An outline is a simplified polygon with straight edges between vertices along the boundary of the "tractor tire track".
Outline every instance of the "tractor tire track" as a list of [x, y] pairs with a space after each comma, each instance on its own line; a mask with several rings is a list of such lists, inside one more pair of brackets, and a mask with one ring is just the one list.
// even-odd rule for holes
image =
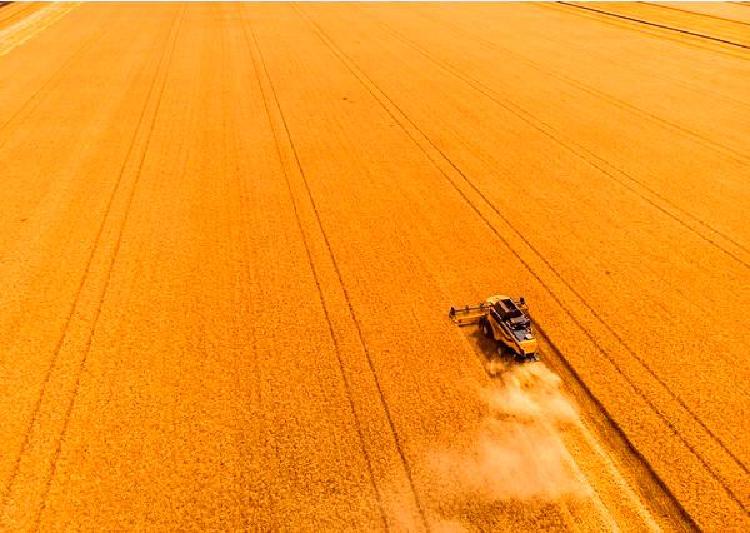
[[710, 18], [716, 20], [750, 26], [750, 23], [720, 16], [679, 8], [672, 5], [659, 4], [652, 2], [643, 1], [638, 3], [664, 9], [666, 9], [703, 17]]
[[[416, 489], [410, 465], [404, 451], [403, 446], [384, 395], [383, 390], [368, 349], [359, 323], [355, 316], [351, 301], [325, 230], [312, 194], [283, 112], [256, 38], [252, 29], [251, 33], [262, 64], [264, 73], [272, 92], [273, 98], [284, 128], [285, 135], [288, 140], [298, 172], [303, 182], [319, 228], [323, 238], [347, 304], [350, 317], [356, 329], [362, 351], [365, 355], [374, 383], [377, 389], [381, 405], [392, 434], [395, 446], [411, 489], [424, 529], [429, 531], [430, 529], [426, 514], [418, 492]], [[305, 245], [309, 254], [309, 243]], [[312, 262], [310, 268], [314, 268]], [[326, 314], [328, 319], [328, 310]]]
[[[129, 215], [153, 134], [168, 77], [170, 63], [174, 53], [181, 23], [187, 8], [183, 5], [176, 14], [170, 27], [170, 43], [164, 47], [159, 66], [164, 65], [162, 81], [156, 95], [153, 113], [150, 120], [143, 149], [137, 163], [132, 185], [127, 195], [122, 219], [116, 231], [115, 243], [107, 267], [104, 281], [96, 307], [93, 313], [92, 324], [82, 349], [82, 357], [76, 373], [76, 379], [72, 395], [65, 412], [62, 430], [57, 440], [42, 499], [42, 503], [35, 517], [35, 530], [40, 530], [42, 517], [46, 508], [47, 499], [57, 470], [57, 464], [66, 438], [71, 417], [81, 385], [81, 379], [83, 374], [109, 286], [113, 269], [122, 244], [122, 238]], [[154, 84], [150, 87], [145, 110], [148, 105], [153, 87], [157, 83], [159, 67], [154, 80]], [[106, 215], [101, 228], [106, 224]], [[95, 245], [93, 256], [97, 249]]]
[[[321, 40], [326, 44], [331, 51], [346, 67], [349, 71], [365, 88], [370, 94], [381, 106], [396, 122], [416, 145], [430, 160], [434, 164], [430, 157], [421, 145], [412, 137], [410, 132], [405, 128], [403, 124], [380, 100], [372, 91], [370, 87], [364, 83], [357, 72], [359, 69], [355, 64], [354, 69], [347, 61], [348, 57], [343, 53], [327, 35], [321, 27], [303, 10], [295, 5], [295, 8], [303, 19], [307, 21]], [[571, 530], [576, 528], [576, 520], [573, 515], [568, 503], [562, 501], [557, 504], [555, 511]], [[608, 524], [613, 525], [614, 521], [612, 517], [603, 505], [598, 496], [594, 499], [597, 503], [595, 506], [601, 515], [601, 519]], [[582, 476], [582, 474], [576, 465], [572, 464], [570, 467], [578, 476]], [[451, 182], [450, 178], [444, 174], [441, 168], [436, 165], [434, 166]], [[470, 204], [472, 208], [476, 211], [476, 208]]]
[[34, 405], [33, 414], [24, 438], [22, 449], [15, 463], [16, 465], [10, 479], [6, 484], [4, 498], [0, 508], [5, 506], [8, 491], [16, 475], [24, 451], [28, 446], [31, 431], [36, 421], [47, 386], [51, 380], [51, 376], [71, 322], [75, 314], [85, 283], [89, 276], [94, 257], [99, 246], [100, 241], [115, 198], [120, 188], [127, 165], [133, 151], [144, 116], [150, 100], [150, 96], [158, 76], [158, 65], [156, 72], [137, 123], [117, 179], [104, 209], [102, 220], [95, 235], [92, 247], [84, 268], [84, 272], [77, 287], [70, 310], [67, 314], [62, 331], [54, 348], [52, 358], [44, 377], [38, 398]]
[[[549, 262], [519, 231], [514, 229], [516, 232], [536, 255], [543, 260], [548, 267], [553, 271], [558, 278], [562, 280], [575, 296], [579, 298], [581, 302], [584, 302], [587, 308], [609, 331], [643, 367], [647, 369], [649, 373], [665, 390], [669, 391], [672, 396], [696, 421], [711, 437], [719, 443], [724, 450], [743, 470], [746, 474], [750, 472], [746, 464], [735, 455], [722, 440], [717, 437], [705, 424], [685, 403], [682, 399], [677, 396], [659, 376], [652, 370], [643, 357], [638, 356], [632, 348], [626, 343], [625, 339], [611, 328], [596, 312], [589, 304], [585, 303], [584, 297], [567, 281], [562, 276]], [[473, 87], [475, 86], [470, 83], [471, 78], [465, 77], [450, 67], [434, 57], [421, 47], [415, 43], [398, 34], [383, 23], [383, 27], [406, 44], [409, 45], [436, 64], [443, 67], [445, 70]], [[735, 256], [712, 241], [708, 240], [713, 244], [748, 268], [750, 268], [750, 264]], [[566, 146], [555, 134], [553, 129], [551, 133], [543, 132], [561, 145]], [[482, 193], [483, 199], [490, 205], [492, 205], [494, 211], [500, 214], [499, 209]], [[490, 95], [477, 88], [483, 94], [505, 108], [512, 111], [512, 109], [503, 105]], [[609, 176], [614, 178], [611, 174], [594, 163], [589, 163]], [[679, 219], [674, 219], [695, 233], [697, 233]], [[527, 120], [525, 121], [540, 131], [543, 131], [531, 122]], [[666, 211], [650, 201], [648, 202], [666, 213]], [[429, 138], [420, 129], [420, 133], [429, 141]], [[504, 218], [505, 221], [510, 227], [514, 227], [508, 220]], [[750, 252], [740, 245], [736, 245], [746, 251]], [[451, 165], [458, 170], [457, 166], [451, 162]], [[491, 89], [485, 87], [486, 91], [490, 93]], [[440, 152], [448, 160], [448, 156]], [[468, 178], [464, 176], [467, 182], [469, 182]], [[639, 194], [640, 196], [648, 201], [645, 197]], [[517, 116], [523, 118], [521, 114]], [[481, 82], [474, 81], [478, 84]], [[699, 234], [700, 237], [706, 238]], [[399, 107], [399, 111], [403, 112]], [[542, 122], [546, 126], [548, 126]]]
[[[659, 417], [667, 428], [675, 435], [736, 504], [747, 514], [748, 511], [741, 498], [723, 479], [690, 442], [675, 427], [669, 416], [665, 415], [643, 391], [622, 369], [613, 357], [581, 322], [572, 311], [522, 256], [519, 252], [514, 249], [503, 235], [448, 175], [429, 152], [434, 151], [481, 197], [486, 205], [513, 230], [516, 234], [579, 301], [589, 312], [619, 343], [695, 421], [742, 470], [747, 474], [747, 467], [693, 412], [664, 382], [646, 363], [644, 359], [632, 350], [620, 335], [616, 333], [555, 268], [507, 219], [497, 208], [449, 158], [445, 153], [441, 151], [384, 91], [357, 66], [353, 60], [343, 52], [316, 22], [308, 18], [317, 30], [319, 35], [359, 81], [365, 86], [372, 96], [413, 141], [490, 229], [547, 291], [555, 302], [578, 327], [581, 331]], [[405, 124], [404, 120], [422, 137], [430, 148], [423, 145]]]
[[[724, 90], [719, 90], [711, 84], [702, 86], [694, 81], [684, 76], [682, 72], [676, 74], [665, 72], [656, 62], [645, 67], [639, 63], [626, 60], [628, 53], [615, 57], [602, 51], [569, 40], [570, 36], [569, 31], [581, 22], [578, 13], [565, 7], [550, 3], [537, 3], [532, 6], [540, 10], [551, 11], [571, 19], [572, 25], [566, 33], [568, 40], [537, 34], [533, 35], [533, 39], [543, 39], [547, 43], [556, 47], [573, 47], [578, 53], [582, 53], [617, 66], [618, 69], [630, 71], [638, 77], [646, 76], [657, 79], [668, 81], [670, 85], [699, 93], [715, 100], [720, 100], [746, 108], [750, 107], [750, 102]], [[613, 20], [604, 19], [591, 15], [586, 18], [592, 23], [589, 28], [604, 24], [611, 27], [616, 31], [632, 31], [630, 27], [623, 28], [622, 24]], [[474, 16], [480, 16], [481, 20], [489, 25], [497, 24], [499, 19], [492, 17], [493, 11], [482, 10], [477, 12]], [[687, 43], [677, 37], [661, 36], [666, 40], [683, 47]], [[738, 54], [731, 54], [727, 51], [721, 50], [722, 55], [726, 55], [736, 58]], [[716, 50], [699, 47], [705, 53], [714, 53]], [[650, 49], [656, 44], [660, 47], [660, 43], [650, 43]], [[632, 40], [631, 45], [636, 43]]]
[[748, 54], [743, 50], [699, 38], [693, 37], [675, 32], [667, 31], [657, 28], [651, 28], [621, 20], [615, 17], [609, 17], [593, 12], [589, 12], [570, 8], [576, 6], [565, 6], [556, 1], [535, 4], [538, 9], [555, 11], [559, 13], [564, 13], [573, 18], [583, 18], [622, 30], [633, 32], [640, 36], [661, 40], [669, 41], [681, 46], [718, 54], [728, 58], [745, 60]]
[[[662, 195], [628, 173], [575, 142], [566, 139], [550, 125], [500, 95], [480, 81], [458, 72], [451, 66], [436, 58], [422, 47], [397, 32], [381, 21], [381, 26], [393, 36], [422, 55], [448, 73], [466, 84], [498, 105], [516, 116], [569, 152], [595, 169], [608, 178], [639, 197], [653, 207], [746, 268], [750, 269], [750, 261], [742, 256], [750, 253], [750, 249], [716, 229], [706, 222], [675, 205]], [[706, 230], [700, 231], [678, 215], [681, 214], [698, 224]], [[739, 250], [733, 251], [716, 240], [717, 237], [727, 241]], [[622, 179], [618, 179], [618, 174], [636, 186], [631, 185]], [[640, 191], [636, 187], [646, 189], [647, 195]], [[670, 209], [677, 211], [676, 215]]]
[[[670, 507], [670, 511], [674, 511], [684, 523], [688, 524], [692, 530], [697, 531], [701, 530], [698, 525], [669, 487], [628, 435], [626, 431], [594, 393], [580, 374], [574, 367], [556, 344], [549, 336], [544, 327], [539, 322], [533, 321], [536, 333], [545, 349], [555, 363], [553, 367], [559, 375], [569, 377], [573, 382], [575, 387], [580, 388], [587, 400], [593, 404], [596, 412], [600, 414], [605, 420], [606, 425], [616, 433], [618, 439], [624, 446], [628, 456], [636, 459], [640, 470], [647, 473], [648, 479], [658, 487], [658, 491], [668, 496]], [[573, 384], [567, 386], [572, 388]]]
[[[280, 166], [282, 167], [299, 234], [305, 250], [307, 261], [318, 295], [319, 302], [327, 325], [330, 339], [333, 345], [340, 376], [344, 385], [347, 400], [359, 441], [359, 447], [367, 466], [370, 483], [377, 500], [383, 527], [388, 530], [388, 522], [380, 489], [376, 483], [370, 453], [365, 444], [365, 439], [352, 394], [352, 386], [345, 370], [340, 346], [333, 325], [307, 237], [304, 230], [298, 207], [298, 201], [294, 193], [284, 160], [283, 154], [284, 150], [291, 150], [296, 164], [296, 170], [304, 180], [303, 170], [300, 163], [289, 131], [256, 37], [251, 27], [252, 45], [247, 32], [249, 23], [243, 23], [242, 28], [247, 48], [253, 63], [253, 77], [262, 95], [269, 128], [272, 132]], [[282, 148], [282, 141], [279, 137], [269, 102], [271, 95], [267, 95], [261, 79], [265, 79], [271, 90], [273, 100], [284, 129], [283, 135], [290, 148]], [[258, 60], [262, 66], [257, 65]], [[261, 78], [261, 68], [263, 73]]]
[[[711, 437], [718, 442], [727, 454], [731, 456], [736, 463], [742, 468], [745, 473], [750, 473], [746, 465], [738, 458], [735, 455], [702, 421], [676, 394], [672, 392], [664, 381], [650, 368], [642, 357], [636, 355], [623, 338], [612, 329], [595, 311], [589, 304], [585, 304], [589, 310], [627, 350], [642, 366], [648, 370], [650, 374], [654, 377], [665, 390], [668, 390], [673, 397], [697, 422]], [[387, 26], [386, 24], [382, 24], [383, 27], [406, 44], [409, 45], [432, 61], [440, 66], [453, 75], [465, 82], [471, 85], [462, 75], [432, 56], [425, 50], [415, 43], [398, 34]], [[561, 275], [527, 239], [521, 235], [521, 231], [514, 230], [534, 252], [555, 274], [559, 279], [563, 280], [565, 284], [581, 301], [585, 303], [585, 299], [569, 283], [563, 279]], [[499, 209], [491, 203], [491, 201], [482, 193], [483, 199], [500, 215]], [[740, 259], [735, 257], [739, 261], [744, 265], [750, 268], [750, 264], [746, 263]], [[432, 144], [426, 134], [420, 130], [418, 131]], [[553, 139], [562, 144], [553, 134], [546, 134], [552, 136]], [[448, 156], [441, 151], [442, 156], [449, 161]], [[497, 100], [490, 95], [485, 94], [494, 101]], [[416, 127], [416, 126], [407, 116], [407, 120]], [[451, 165], [458, 170], [457, 166], [451, 162]], [[507, 224], [512, 227], [509, 221], [504, 219]], [[377, 87], [372, 80], [369, 78], [367, 79]], [[386, 97], [392, 102], [394, 106], [398, 107], [387, 96]], [[527, 120], [525, 121], [533, 126], [535, 125]], [[398, 108], [401, 113], [406, 117], [402, 110]], [[385, 93], [379, 88], [377, 89], [385, 95]], [[605, 171], [592, 163], [598, 169]], [[469, 182], [468, 178], [464, 176], [467, 182]], [[500, 105], [504, 105], [500, 102], [496, 102]], [[730, 253], [723, 249], [721, 250]], [[510, 108], [505, 108], [511, 110]]]
[[601, 9], [563, 1], [556, 2], [561, 5], [577, 9], [583, 10], [640, 24], [686, 35], [746, 50], [750, 50], [750, 45], [712, 36], [710, 35], [674, 27], [664, 24], [652, 22], [647, 20], [611, 12]]
[[[516, 57], [543, 75], [548, 76], [580, 90], [612, 105], [676, 132], [686, 135], [694, 139], [699, 143], [737, 162], [744, 163], [750, 163], [750, 159], [745, 152], [740, 151], [713, 140], [689, 128], [680, 125], [670, 120], [660, 117], [655, 114], [566, 75], [545, 69], [542, 65], [508, 48], [472, 33], [460, 26], [438, 18], [425, 13], [419, 12], [422, 17], [459, 32], [491, 49]], [[578, 148], [586, 152], [603, 163], [611, 166], [616, 170], [647, 190], [671, 208], [676, 210], [689, 217], [696, 218], [683, 210], [672, 204], [669, 200], [630, 175], [584, 147], [576, 144]], [[725, 234], [720, 235], [745, 251], [750, 253], [750, 249], [741, 245]], [[742, 105], [747, 106], [745, 102], [738, 102]], [[568, 143], [575, 144], [567, 139]], [[713, 231], [718, 231], [708, 226]]]
[[[233, 110], [229, 106], [229, 99], [224, 99], [223, 104], [222, 129], [224, 133], [224, 145], [229, 148], [225, 154], [222, 168], [232, 168], [235, 174], [234, 185], [237, 191], [237, 199], [239, 214], [250, 212], [249, 193], [246, 181], [241, 174], [238, 161], [240, 150], [240, 144], [236, 128], [228, 128], [226, 123]], [[257, 336], [256, 327], [251, 327], [250, 332], [250, 349], [252, 364], [252, 378], [255, 382], [253, 389], [258, 396], [261, 389], [261, 370], [258, 361]], [[249, 263], [243, 260], [243, 267], [248, 283], [240, 283], [238, 292], [240, 296], [239, 301], [244, 302], [251, 302], [253, 293], [257, 288], [258, 283], [254, 272]], [[239, 224], [238, 233], [242, 255], [248, 258], [252, 256], [251, 236], [246, 224]], [[240, 511], [241, 527], [246, 530], [251, 529], [251, 517], [244, 505]], [[240, 365], [236, 362], [235, 371], [235, 387], [240, 391], [243, 387], [240, 377]], [[258, 434], [269, 433], [260, 429], [261, 421], [253, 420], [254, 429]], [[244, 471], [240, 478], [242, 485], [250, 486], [250, 480], [245, 479]], [[256, 502], [249, 501], [250, 506], [259, 506]], [[251, 285], [252, 289], [248, 289], [247, 285]], [[254, 401], [259, 401], [256, 397]]]
[[[32, 415], [24, 435], [23, 442], [9, 478], [6, 482], [0, 509], [5, 509], [20, 471], [22, 459], [30, 448], [33, 431], [37, 424], [47, 389], [52, 379], [52, 373], [57, 364], [63, 345], [67, 337], [70, 326], [77, 312], [85, 286], [91, 275], [93, 262], [97, 252], [100, 248], [104, 231], [111, 214], [115, 199], [123, 187], [124, 178], [128, 164], [134, 154], [135, 146], [145, 118], [146, 112], [151, 103], [152, 95], [170, 46], [164, 46], [151, 84], [119, 174], [108, 200], [89, 255], [86, 261], [83, 274], [76, 290], [70, 309], [55, 347], [38, 395], [33, 408]], [[73, 407], [80, 382], [81, 375], [93, 335], [93, 327], [84, 349], [75, 382], [73, 395], [66, 408], [64, 416], [63, 429], [55, 448], [47, 485], [44, 492], [45, 498], [54, 475], [55, 466]], [[176, 15], [172, 22], [167, 39], [172, 42], [172, 50], [176, 39], [178, 16]], [[99, 314], [109, 278], [108, 272], [104, 288], [99, 300], [99, 305], [94, 312], [94, 327]], [[146, 151], [145, 148], [128, 199], [128, 205], [132, 198]], [[38, 527], [44, 502], [36, 516], [35, 522]], [[147, 127], [151, 132], [156, 116], [156, 111], [151, 118], [152, 124]], [[159, 99], [165, 85], [163, 83], [157, 101], [157, 111]], [[114, 264], [116, 253], [111, 258], [110, 266]], [[125, 220], [123, 220], [120, 230], [121, 235]], [[119, 239], [114, 248], [119, 248]]]
[[[738, 129], [745, 109], [717, 97], [715, 110], [674, 106], [711, 102], [709, 76], [715, 72], [716, 90], [741, 99], [745, 94], [732, 73], [746, 70], [731, 47], [570, 8], [380, 7], [369, 12], [357, 6], [229, 6], [177, 7], [87, 6], [4, 58], [0, 138], [8, 176], [0, 259], [6, 296], [0, 296], [0, 397], [5, 389], [0, 529], [370, 529], [377, 530], [482, 529], [748, 529], [747, 470], [699, 426], [696, 415], [748, 465], [743, 377], [750, 371], [739, 356], [745, 343], [743, 265], [706, 242], [703, 234], [750, 264], [739, 199], [746, 199], [742, 162], [607, 99], [596, 88], [740, 151], [746, 143]], [[563, 381], [544, 367], [506, 368], [486, 342], [455, 328], [440, 309], [487, 295], [489, 288], [527, 296], [536, 312], [540, 351]], [[715, 35], [726, 26], [644, 6], [631, 11]], [[486, 47], [493, 41], [572, 80], [553, 79]], [[657, 72], [662, 62], [665, 73], [705, 91], [703, 95], [678, 89], [665, 80], [617, 88]], [[484, 27], [474, 47], [451, 25]], [[618, 172], [616, 165], [661, 193], [666, 203]], [[98, 31], [106, 32], [74, 61], [70, 56]], [[537, 116], [556, 129], [545, 136], [531, 128]], [[572, 154], [556, 145], [570, 140], [592, 151]], [[601, 39], [598, 59], [585, 58], [585, 45]], [[727, 348], [706, 359], [700, 349], [724, 342]], [[640, 66], [619, 77], [616, 70], [629, 59]], [[530, 123], [501, 108], [516, 104]], [[417, 14], [444, 18], [445, 27], [432, 24]], [[67, 60], [71, 73], [50, 79]], [[482, 367], [501, 362], [507, 375]]]

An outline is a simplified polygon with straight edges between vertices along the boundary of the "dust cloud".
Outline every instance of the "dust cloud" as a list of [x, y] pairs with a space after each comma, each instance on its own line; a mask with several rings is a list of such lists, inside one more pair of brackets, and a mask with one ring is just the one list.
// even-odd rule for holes
[[461, 449], [452, 448], [434, 453], [429, 457], [429, 463], [445, 497], [454, 500], [470, 499], [490, 505], [503, 500], [527, 500], [531, 499], [551, 501], [566, 497], [584, 497], [590, 493], [590, 488], [577, 472], [570, 455], [561, 438], [561, 432], [580, 423], [579, 414], [560, 389], [560, 378], [540, 362], [524, 365], [510, 365], [501, 372], [491, 388], [483, 388], [478, 392], [487, 408], [486, 415]]

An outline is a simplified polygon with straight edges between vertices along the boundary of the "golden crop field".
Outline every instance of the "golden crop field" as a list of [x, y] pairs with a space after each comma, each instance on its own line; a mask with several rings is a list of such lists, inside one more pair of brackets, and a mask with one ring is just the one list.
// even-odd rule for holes
[[[529, 4], [239, 4], [5, 4], [0, 7], [0, 530], [392, 530], [396, 531], [579, 530], [750, 530], [750, 222], [750, 3], [560, 3]], [[450, 306], [475, 304], [496, 293], [526, 297], [541, 361], [520, 364], [501, 356], [476, 328], [459, 328], [447, 317]]]

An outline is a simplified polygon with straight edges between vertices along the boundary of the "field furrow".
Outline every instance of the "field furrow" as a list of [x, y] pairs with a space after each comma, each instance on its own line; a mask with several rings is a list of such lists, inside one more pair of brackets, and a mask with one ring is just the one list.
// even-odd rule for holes
[[613, 16], [626, 17], [634, 22], [667, 29], [678, 33], [682, 33], [744, 49], [750, 49], [750, 37], [743, 22], [727, 18], [710, 17], [691, 11], [649, 2], [641, 2], [629, 4], [620, 2], [597, 2], [595, 6], [590, 7], [580, 3], [570, 3], [570, 5], [580, 8], [594, 9], [598, 12]]

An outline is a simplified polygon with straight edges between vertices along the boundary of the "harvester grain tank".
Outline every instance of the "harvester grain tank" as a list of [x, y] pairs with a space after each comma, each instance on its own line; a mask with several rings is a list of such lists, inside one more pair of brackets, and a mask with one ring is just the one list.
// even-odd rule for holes
[[497, 341], [501, 350], [510, 353], [517, 361], [537, 360], [537, 342], [533, 333], [527, 306], [523, 297], [516, 301], [507, 296], [501, 295], [495, 295], [486, 299], [486, 301], [475, 306], [451, 307], [449, 313], [451, 320], [460, 327], [478, 325], [487, 338]]

